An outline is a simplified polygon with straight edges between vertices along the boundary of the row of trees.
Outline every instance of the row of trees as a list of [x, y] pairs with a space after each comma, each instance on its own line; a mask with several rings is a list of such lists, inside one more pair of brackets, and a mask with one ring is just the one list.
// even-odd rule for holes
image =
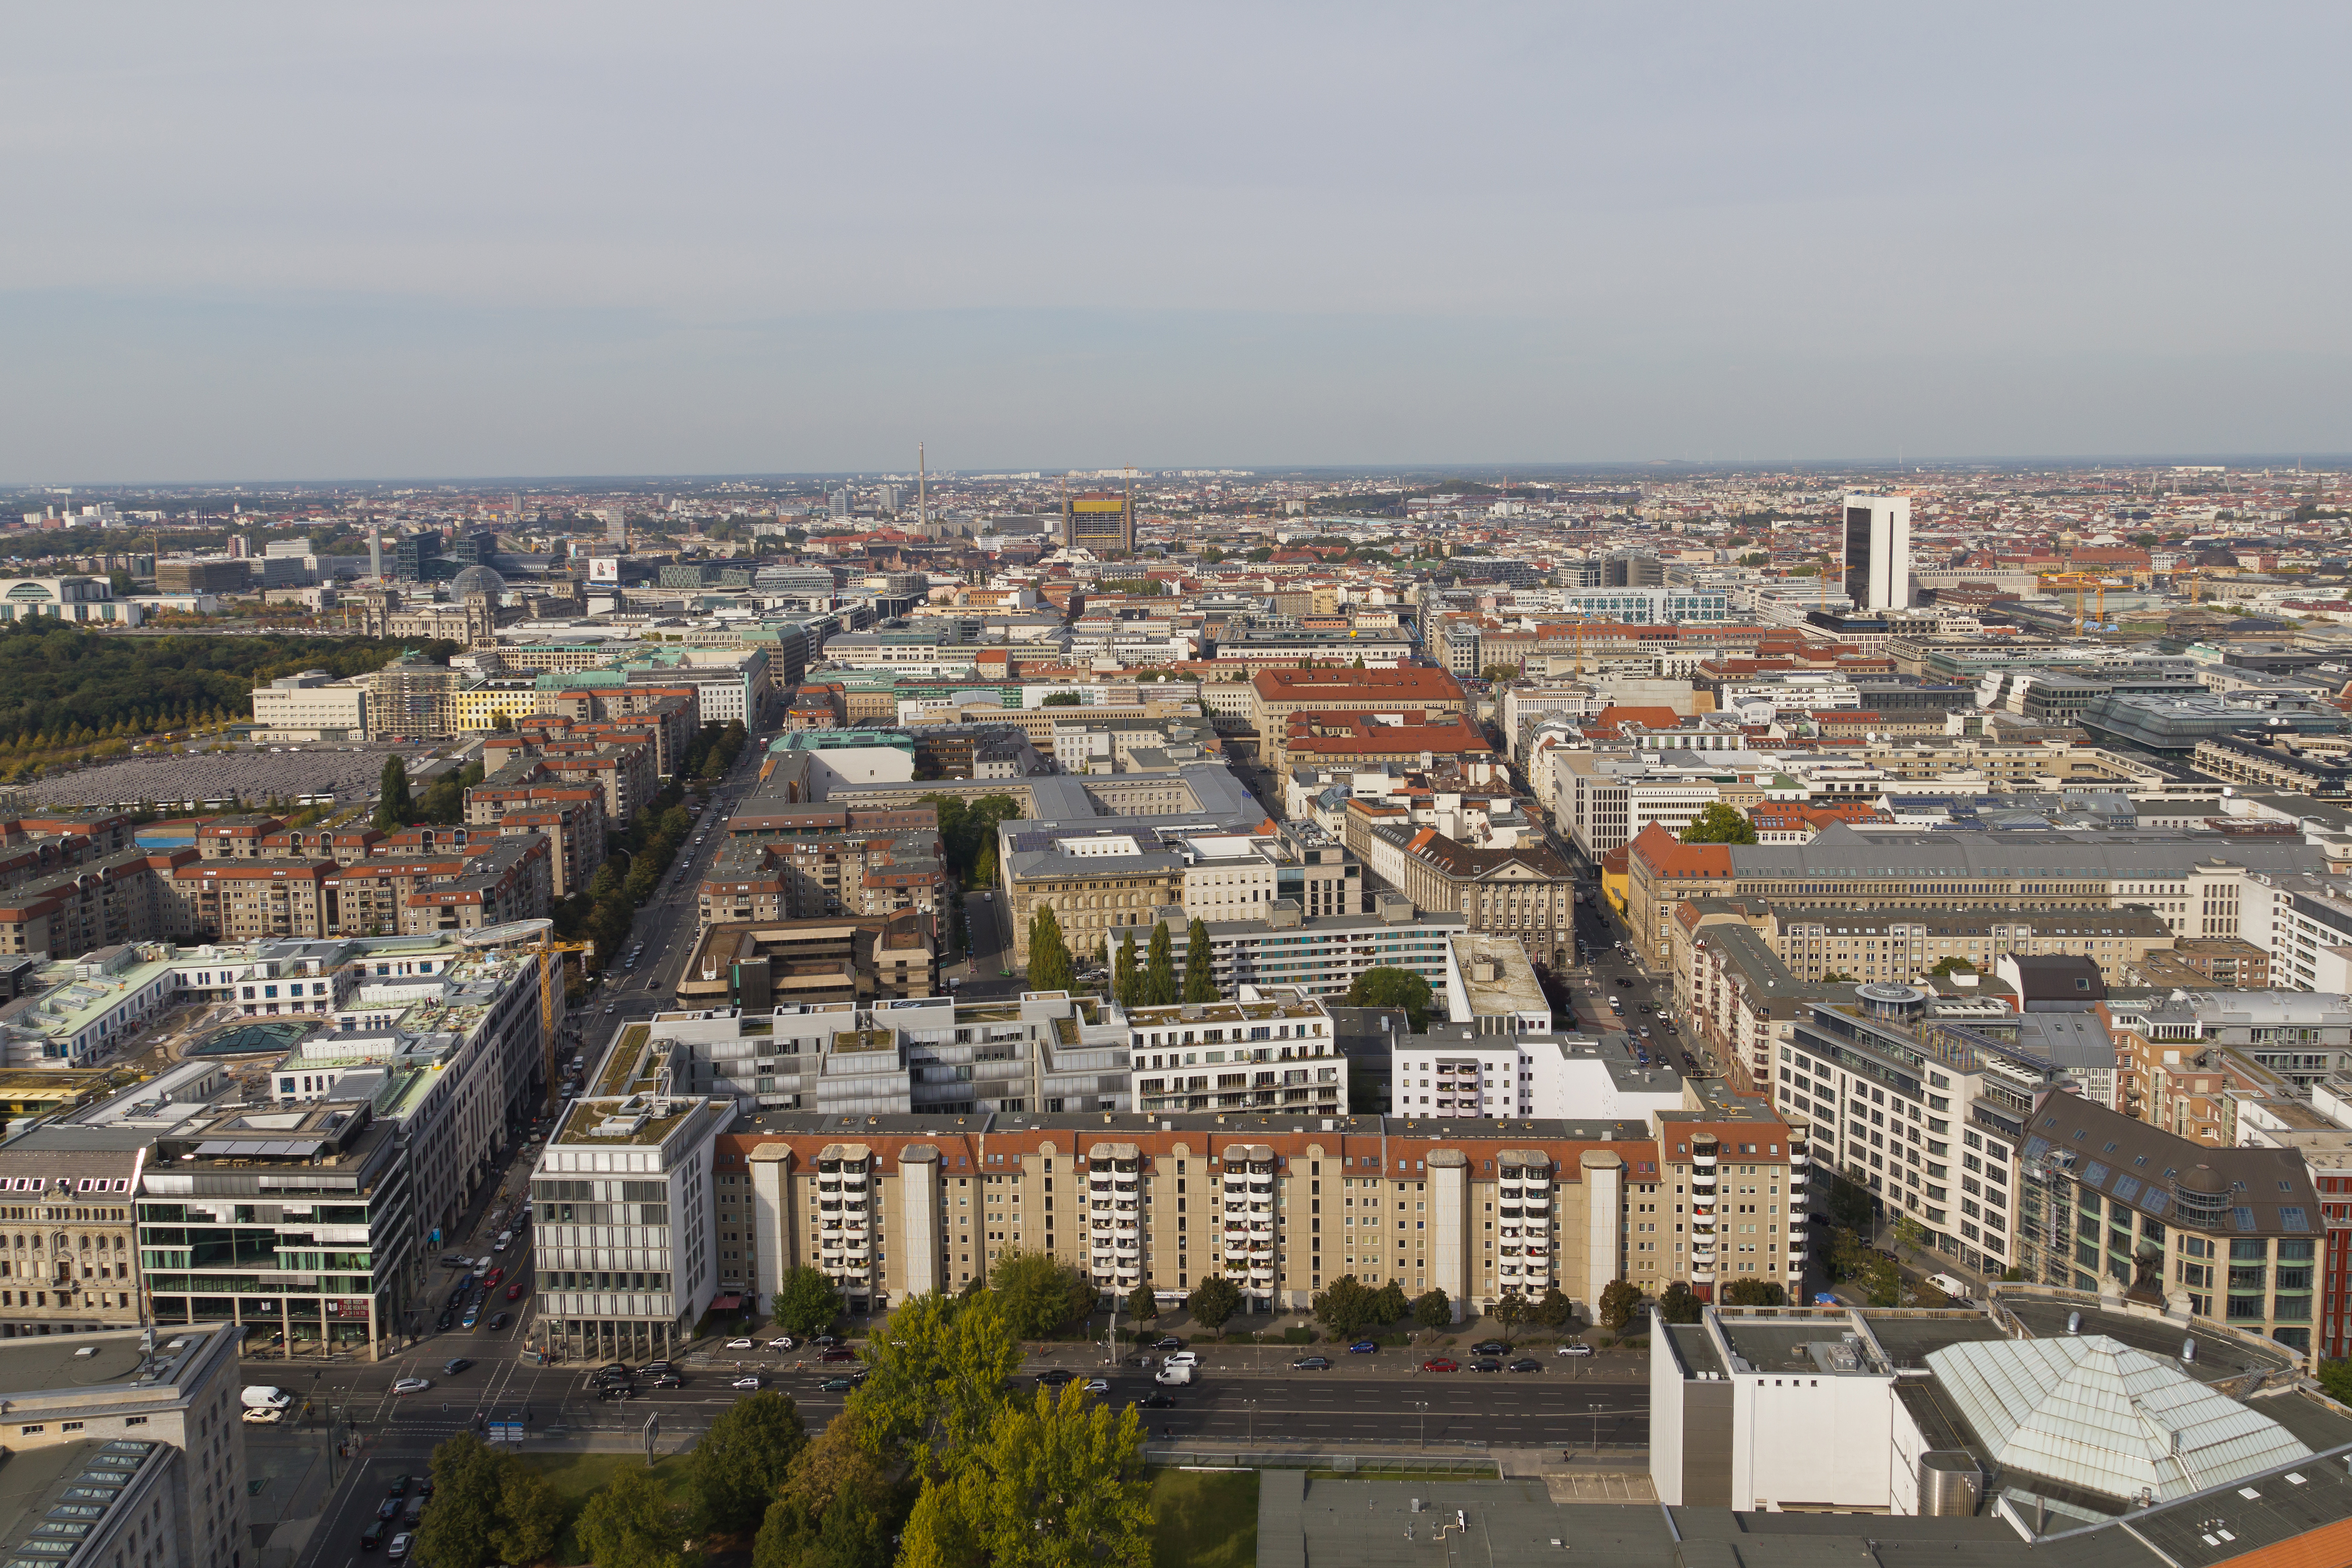
[[940, 841], [950, 871], [966, 887], [982, 887], [993, 883], [997, 873], [995, 844], [998, 824], [1020, 816], [1020, 808], [1010, 795], [988, 795], [972, 800], [936, 793], [923, 798], [937, 811]]
[[455, 825], [464, 821], [466, 790], [481, 782], [485, 775], [482, 765], [477, 761], [435, 780], [421, 796], [412, 798], [404, 763], [398, 755], [387, 756], [380, 775], [378, 803], [371, 823], [378, 832], [394, 832], [404, 827], [422, 823]]
[[[0, 745], [13, 746], [20, 737], [108, 736], [120, 724], [145, 734], [203, 724], [215, 715], [249, 716], [251, 689], [278, 676], [317, 667], [341, 677], [380, 667], [405, 649], [403, 643], [364, 637], [326, 638], [293, 635], [122, 637], [80, 629], [43, 616], [0, 623]], [[455, 643], [435, 642], [422, 645], [427, 656], [442, 660], [460, 650]]]
[[587, 939], [595, 942], [594, 967], [601, 967], [623, 949], [633, 928], [635, 911], [653, 897], [662, 875], [693, 829], [693, 818], [685, 809], [683, 789], [673, 780], [641, 810], [585, 887], [562, 901], [551, 911], [557, 936], [566, 941]]
[[1188, 928], [1188, 946], [1181, 987], [1175, 975], [1169, 927], [1163, 923], [1154, 924], [1141, 964], [1136, 962], [1132, 941], [1122, 945], [1114, 955], [1111, 985], [1113, 997], [1125, 1008], [1214, 1001], [1221, 996], [1215, 978], [1210, 937], [1203, 921], [1193, 918]]
[[[1600, 1325], [1612, 1333], [1622, 1333], [1637, 1323], [1646, 1299], [1640, 1288], [1622, 1279], [1606, 1285], [1597, 1304]], [[1785, 1306], [1789, 1301], [1780, 1284], [1758, 1278], [1729, 1281], [1717, 1292], [1717, 1303], [1728, 1306]], [[1701, 1319], [1705, 1303], [1685, 1281], [1673, 1281], [1656, 1299], [1657, 1309], [1668, 1323], [1696, 1323]]]

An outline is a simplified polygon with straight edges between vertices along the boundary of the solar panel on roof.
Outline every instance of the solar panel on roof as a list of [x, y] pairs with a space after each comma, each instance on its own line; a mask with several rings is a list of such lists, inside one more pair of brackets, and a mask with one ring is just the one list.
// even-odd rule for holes
[[2112, 1195], [2117, 1202], [2131, 1202], [2137, 1195], [2141, 1185], [2136, 1177], [2121, 1176], [2116, 1182]]
[[2140, 1197], [2139, 1206], [2144, 1211], [2152, 1216], [2161, 1216], [2168, 1206], [2169, 1196], [2164, 1189], [2152, 1186]]
[[2235, 1207], [2231, 1210], [2234, 1228], [2239, 1231], [2251, 1232], [2256, 1228], [2253, 1210], [2248, 1207]]
[[2084, 1185], [2097, 1187], [2104, 1184], [2108, 1174], [2108, 1166], [2095, 1161], [2086, 1166], [2080, 1178]]
[[2300, 1206], [2282, 1206], [2278, 1210], [2280, 1225], [2283, 1229], [2297, 1231], [2307, 1231], [2309, 1228], [2305, 1210]]

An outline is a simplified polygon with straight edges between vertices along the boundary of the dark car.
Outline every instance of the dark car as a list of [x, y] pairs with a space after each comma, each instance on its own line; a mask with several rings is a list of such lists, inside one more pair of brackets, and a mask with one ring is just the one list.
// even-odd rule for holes
[[809, 1341], [809, 1344], [822, 1349], [841, 1345], [844, 1342], [836, 1336], [830, 1334], [820, 1334]]
[[473, 1364], [470, 1359], [463, 1357], [453, 1357], [445, 1363], [443, 1370], [445, 1376], [453, 1376]]
[[1368, 1339], [1356, 1341], [1349, 1346], [1349, 1354], [1376, 1354], [1379, 1348], [1376, 1342]]
[[1172, 1408], [1177, 1406], [1177, 1400], [1167, 1393], [1155, 1391], [1145, 1396], [1136, 1402], [1145, 1408]]
[[1499, 1373], [1502, 1369], [1502, 1363], [1497, 1359], [1490, 1357], [1483, 1357], [1469, 1363], [1469, 1369], [1475, 1373]]
[[381, 1547], [390, 1531], [390, 1525], [381, 1519], [372, 1521], [360, 1534], [360, 1546], [362, 1551], [374, 1551]]
[[1542, 1362], [1530, 1357], [1523, 1357], [1510, 1363], [1506, 1370], [1512, 1373], [1540, 1373], [1542, 1369]]
[[598, 1370], [595, 1375], [600, 1379], [626, 1378], [631, 1375], [631, 1369], [625, 1364], [617, 1363], [608, 1364]]
[[421, 1499], [430, 1499], [434, 1492], [434, 1484], [429, 1475], [419, 1477], [415, 1487], [416, 1494]]
[[646, 1362], [641, 1369], [644, 1373], [656, 1375], [674, 1371], [673, 1363], [667, 1359], [657, 1359]]
[[632, 1385], [625, 1382], [606, 1382], [598, 1391], [598, 1397], [606, 1400], [625, 1400], [634, 1397], [635, 1390]]
[[1151, 1348], [1160, 1351], [1172, 1351], [1183, 1348], [1183, 1341], [1175, 1336], [1171, 1335], [1162, 1337], [1154, 1343]]
[[467, 1292], [462, 1288], [452, 1291], [446, 1303], [447, 1307], [453, 1310], [459, 1308], [464, 1304]]
[[1460, 1364], [1451, 1358], [1442, 1357], [1433, 1357], [1425, 1360], [1422, 1364], [1422, 1370], [1433, 1373], [1454, 1373], [1460, 1370]]
[[1479, 1355], [1500, 1355], [1507, 1353], [1508, 1347], [1500, 1341], [1487, 1340], [1475, 1344], [1472, 1348], [1474, 1354]]
[[404, 1498], [411, 1485], [411, 1478], [404, 1474], [394, 1477], [387, 1485], [387, 1496], [395, 1499]]
[[820, 1392], [843, 1393], [853, 1391], [858, 1386], [858, 1380], [853, 1377], [842, 1376], [833, 1376], [822, 1380], [819, 1385]]
[[444, 1310], [436, 1320], [436, 1332], [446, 1332], [451, 1328], [455, 1321], [453, 1311]]
[[851, 1362], [856, 1360], [856, 1352], [846, 1348], [835, 1348], [824, 1351], [819, 1359], [824, 1363]]
[[1057, 1387], [1074, 1381], [1077, 1375], [1069, 1369], [1062, 1368], [1051, 1368], [1035, 1375], [1035, 1381], [1042, 1385]]
[[685, 1386], [685, 1380], [677, 1373], [665, 1371], [653, 1375], [651, 1385], [656, 1388], [680, 1388]]
[[500, 1311], [492, 1313], [487, 1322], [487, 1329], [490, 1332], [496, 1332], [503, 1329], [511, 1320], [511, 1315], [506, 1312]]
[[1328, 1358], [1320, 1355], [1310, 1355], [1294, 1360], [1291, 1364], [1292, 1370], [1327, 1370], [1333, 1364]]
[[386, 1498], [381, 1501], [376, 1511], [379, 1520], [387, 1521], [396, 1519], [403, 1511], [404, 1505], [402, 1498], [396, 1495]]

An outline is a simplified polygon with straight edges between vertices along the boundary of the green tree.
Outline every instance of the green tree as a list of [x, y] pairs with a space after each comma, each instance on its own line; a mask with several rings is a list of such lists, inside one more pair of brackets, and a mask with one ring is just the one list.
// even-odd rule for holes
[[601, 1568], [687, 1568], [687, 1558], [679, 1547], [685, 1531], [662, 1484], [645, 1469], [625, 1466], [604, 1487], [590, 1495], [576, 1522], [575, 1534], [590, 1561]]
[[1613, 1334], [1622, 1333], [1633, 1321], [1642, 1301], [1642, 1294], [1637, 1288], [1621, 1279], [1611, 1282], [1602, 1291], [1598, 1306], [1601, 1325]]
[[1055, 911], [1049, 904], [1038, 907], [1030, 922], [1029, 988], [1040, 991], [1067, 991], [1073, 988], [1075, 967]]
[[1001, 1303], [1006, 1323], [1017, 1337], [1039, 1340], [1059, 1330], [1093, 1307], [1096, 1289], [1077, 1269], [1045, 1252], [1007, 1249], [988, 1269], [988, 1287]]
[[1139, 1282], [1129, 1294], [1126, 1301], [1126, 1309], [1129, 1316], [1139, 1322], [1152, 1321], [1159, 1316], [1159, 1308], [1156, 1295], [1149, 1282]]
[[2352, 1406], [2352, 1360], [2338, 1358], [2323, 1360], [2318, 1374], [2318, 1380], [2325, 1393], [2340, 1404]]
[[1398, 1281], [1391, 1279], [1375, 1292], [1372, 1303], [1377, 1322], [1392, 1325], [1407, 1319], [1412, 1312], [1411, 1303], [1405, 1296]]
[[1116, 1413], [1073, 1383], [1057, 1397], [1040, 1388], [1027, 1405], [1009, 1406], [994, 1422], [985, 1442], [952, 1458], [946, 1475], [927, 1479], [903, 1536], [901, 1568], [1152, 1568], [1151, 1519], [1139, 1415], [1132, 1405]]
[[517, 1455], [500, 1455], [502, 1469], [499, 1519], [489, 1539], [499, 1562], [517, 1564], [536, 1562], [553, 1554], [564, 1515], [563, 1503], [545, 1477], [524, 1464]]
[[1453, 1303], [1444, 1290], [1433, 1288], [1415, 1299], [1412, 1303], [1412, 1313], [1416, 1324], [1424, 1330], [1433, 1331], [1450, 1325], [1453, 1321]]
[[1531, 1304], [1521, 1294], [1507, 1292], [1499, 1297], [1486, 1315], [1497, 1325], [1507, 1344], [1512, 1340], [1517, 1328], [1529, 1315]]
[[1187, 1309], [1194, 1321], [1212, 1333], [1220, 1332], [1243, 1303], [1238, 1289], [1221, 1274], [1212, 1274], [1205, 1277], [1189, 1291]]
[[1557, 1332], [1568, 1329], [1576, 1322], [1573, 1301], [1560, 1291], [1557, 1285], [1551, 1285], [1534, 1307], [1534, 1319], [1541, 1327]]
[[1356, 1008], [1391, 1008], [1404, 1010], [1412, 1032], [1420, 1033], [1427, 1028], [1433, 993], [1426, 979], [1410, 971], [1393, 967], [1377, 966], [1360, 973], [1347, 994], [1344, 1005]]
[[1140, 985], [1140, 973], [1134, 963], [1134, 944], [1130, 941], [1122, 941], [1114, 953], [1112, 988], [1113, 997], [1122, 1008], [1132, 1008], [1138, 1005]]
[[[963, 1295], [926, 1294], [913, 1298], [893, 1312], [883, 1333], [869, 1336], [864, 1353], [868, 1376], [845, 1401], [865, 1451], [886, 1463], [927, 1462], [932, 1453], [979, 1441], [1005, 1396], [1004, 1385], [1021, 1363], [1022, 1350], [995, 1293], [983, 1286]], [[829, 1448], [831, 1427], [811, 1448]]]
[[1040, 706], [1083, 706], [1083, 697], [1077, 692], [1058, 692], [1047, 695], [1041, 703]]
[[1196, 918], [1189, 922], [1188, 946], [1181, 999], [1188, 1004], [1218, 1001], [1220, 995], [1214, 976], [1210, 937], [1203, 921]]
[[1165, 922], [1155, 922], [1151, 928], [1142, 988], [1142, 1003], [1146, 1006], [1160, 1006], [1174, 1003], [1179, 998], [1173, 969], [1172, 946]]
[[1657, 1301], [1659, 1312], [1669, 1323], [1686, 1324], [1698, 1322], [1703, 1315], [1703, 1303], [1686, 1281], [1675, 1279], [1662, 1293]]
[[791, 1464], [808, 1442], [805, 1427], [793, 1400], [775, 1390], [764, 1390], [724, 1408], [688, 1456], [686, 1470], [698, 1530], [726, 1535], [759, 1527]]
[[801, 1559], [801, 1568], [890, 1568], [894, 1554], [892, 1533], [882, 1515], [856, 1490], [843, 1490], [824, 1517], [813, 1549]]
[[1339, 1278], [1327, 1289], [1312, 1297], [1312, 1313], [1337, 1339], [1353, 1339], [1361, 1330], [1378, 1321], [1376, 1293], [1351, 1273]]
[[1966, 957], [1948, 956], [1939, 960], [1928, 972], [1933, 977], [1943, 977], [1957, 974], [1974, 974], [1977, 967]]
[[411, 808], [411, 800], [404, 764], [397, 755], [386, 757], [380, 774], [379, 801], [372, 823], [379, 832], [392, 832], [407, 822]]
[[772, 1320], [787, 1333], [802, 1340], [822, 1332], [832, 1324], [840, 1311], [840, 1297], [830, 1279], [820, 1270], [803, 1264], [790, 1270], [782, 1280], [772, 1300]]
[[1896, 1219], [1893, 1228], [1894, 1239], [1898, 1245], [1916, 1252], [1925, 1250], [1930, 1245], [1930, 1235], [1924, 1224], [1914, 1216], [1906, 1214]]
[[1720, 1295], [1721, 1301], [1726, 1305], [1758, 1307], [1778, 1307], [1787, 1305], [1787, 1295], [1780, 1283], [1760, 1279], [1742, 1278], [1729, 1281], [1724, 1286]]
[[504, 1481], [499, 1455], [470, 1433], [462, 1433], [436, 1445], [429, 1462], [436, 1499], [418, 1528], [416, 1543], [420, 1555], [430, 1552], [429, 1562], [455, 1568], [482, 1568], [483, 1564], [505, 1561], [493, 1539], [499, 1528]]
[[1758, 842], [1757, 831], [1748, 818], [1729, 805], [1717, 801], [1706, 807], [1685, 828], [1680, 837], [1681, 842], [1752, 845]]
[[1822, 977], [1822, 983], [1825, 985], [1846, 984], [1854, 983], [1854, 977], [1840, 970], [1832, 968], [1825, 973]]

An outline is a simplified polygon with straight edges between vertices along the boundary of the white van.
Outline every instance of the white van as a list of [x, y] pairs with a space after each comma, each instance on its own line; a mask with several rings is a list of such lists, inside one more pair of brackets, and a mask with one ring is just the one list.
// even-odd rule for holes
[[1925, 1281], [1956, 1301], [1966, 1301], [1971, 1300], [1969, 1287], [1956, 1278], [1947, 1273], [1937, 1273], [1927, 1276]]
[[1193, 1380], [1195, 1367], [1189, 1364], [1166, 1365], [1154, 1375], [1155, 1383], [1163, 1385], [1178, 1386], [1190, 1385]]
[[502, 1251], [508, 1248], [513, 1239], [513, 1231], [509, 1229], [499, 1232], [494, 1241], [494, 1252]]
[[240, 1400], [246, 1408], [266, 1408], [282, 1410], [291, 1405], [291, 1396], [276, 1385], [248, 1385], [243, 1389]]

